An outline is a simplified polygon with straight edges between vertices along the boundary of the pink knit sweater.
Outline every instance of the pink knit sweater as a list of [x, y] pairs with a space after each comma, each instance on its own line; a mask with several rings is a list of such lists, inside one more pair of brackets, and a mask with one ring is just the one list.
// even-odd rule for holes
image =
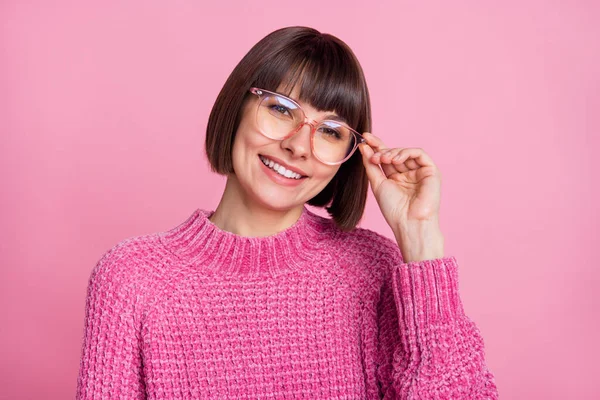
[[339, 230], [331, 220], [318, 216], [305, 207], [299, 220], [289, 228], [269, 237], [244, 237], [220, 229], [208, 219], [214, 211], [197, 209], [182, 223], [167, 231], [125, 239], [104, 254], [91, 273], [87, 294], [85, 327], [77, 389], [77, 399], [473, 399], [498, 399], [494, 376], [486, 366], [483, 340], [477, 326], [465, 315], [459, 295], [457, 265], [454, 256], [405, 264], [396, 242], [370, 230], [359, 228], [347, 233]]

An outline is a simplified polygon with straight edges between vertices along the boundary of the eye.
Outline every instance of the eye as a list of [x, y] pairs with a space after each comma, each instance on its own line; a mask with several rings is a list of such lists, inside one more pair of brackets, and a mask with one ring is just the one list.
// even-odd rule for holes
[[328, 136], [333, 137], [337, 139], [340, 139], [341, 137], [340, 133], [337, 130], [329, 128], [324, 127], [320, 129], [321, 132]]
[[276, 104], [269, 106], [270, 110], [274, 110], [276, 112], [280, 114], [287, 115], [285, 114], [290, 115], [289, 109], [286, 107], [279, 104]]

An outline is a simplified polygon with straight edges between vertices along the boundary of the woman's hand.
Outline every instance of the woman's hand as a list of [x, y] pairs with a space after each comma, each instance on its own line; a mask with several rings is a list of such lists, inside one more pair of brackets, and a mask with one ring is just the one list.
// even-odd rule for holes
[[385, 219], [392, 229], [406, 262], [443, 257], [443, 236], [439, 228], [439, 215], [441, 192], [441, 173], [429, 155], [422, 148], [388, 148], [382, 140], [366, 131], [363, 136], [367, 141], [359, 147], [373, 193]]

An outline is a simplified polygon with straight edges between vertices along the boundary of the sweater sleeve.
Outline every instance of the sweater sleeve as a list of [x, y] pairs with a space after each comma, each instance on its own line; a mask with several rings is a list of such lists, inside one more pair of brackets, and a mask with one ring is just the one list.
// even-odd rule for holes
[[494, 376], [486, 366], [483, 339], [475, 323], [465, 315], [458, 291], [457, 261], [453, 256], [417, 262], [404, 263], [400, 255], [393, 264], [381, 291], [377, 309], [378, 327], [378, 382], [383, 399], [498, 399], [498, 394]]
[[77, 386], [76, 399], [104, 399], [108, 398], [133, 399], [145, 399], [145, 390], [142, 377], [142, 364], [136, 302], [141, 298], [136, 290], [133, 261], [116, 245], [102, 257], [93, 270], [90, 276], [87, 289], [85, 321], [84, 333]]

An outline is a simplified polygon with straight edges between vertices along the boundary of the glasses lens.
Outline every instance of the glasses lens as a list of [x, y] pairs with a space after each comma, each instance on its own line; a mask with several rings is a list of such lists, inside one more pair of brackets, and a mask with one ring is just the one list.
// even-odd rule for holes
[[[292, 131], [296, 130], [303, 121], [303, 113], [301, 109], [287, 98], [282, 96], [267, 94], [262, 99], [257, 111], [257, 122], [260, 129], [264, 135], [272, 139], [280, 140], [287, 136]], [[352, 131], [346, 126], [335, 121], [322, 121], [317, 127], [314, 139], [314, 151], [316, 156], [323, 161], [335, 163], [341, 161], [347, 157], [354, 148], [356, 138]]]
[[293, 103], [284, 97], [273, 95], [265, 95], [260, 104], [258, 110], [257, 120], [260, 128], [267, 137], [274, 139], [282, 139], [296, 128], [300, 123], [302, 119], [302, 111]]
[[356, 137], [350, 129], [344, 125], [335, 121], [323, 121], [317, 128], [314, 140], [314, 150], [317, 156], [324, 161], [329, 162], [338, 162], [347, 157], [354, 148]]

